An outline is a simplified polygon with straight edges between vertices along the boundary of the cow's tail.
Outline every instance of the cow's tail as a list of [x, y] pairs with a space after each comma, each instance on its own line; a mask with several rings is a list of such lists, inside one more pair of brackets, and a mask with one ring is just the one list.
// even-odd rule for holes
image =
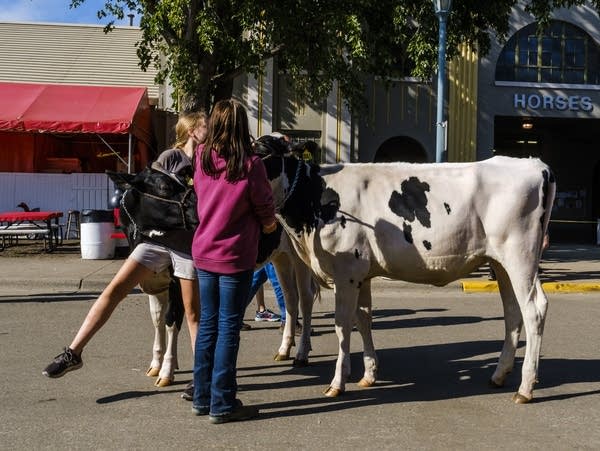
[[[554, 175], [549, 167], [545, 165], [542, 171], [543, 178], [541, 187], [542, 197], [542, 213], [540, 219], [541, 233], [539, 245], [539, 252], [536, 269], [538, 268], [543, 252], [549, 244], [548, 228], [556, 191], [556, 181]], [[534, 279], [528, 294], [526, 305], [530, 306], [535, 305], [535, 317], [537, 320], [537, 329], [541, 335], [544, 326], [548, 305], [548, 301], [543, 289], [539, 274], [539, 270], [534, 271]]]
[[547, 165], [542, 172], [542, 177], [543, 177], [541, 189], [542, 193], [542, 204], [543, 208], [542, 215], [540, 219], [540, 223], [542, 231], [541, 238], [539, 245], [539, 259], [541, 259], [543, 252], [549, 244], [549, 238], [548, 231], [550, 218], [554, 202], [556, 191], [556, 180], [554, 175], [550, 168]]
[[311, 276], [311, 289], [313, 293], [313, 303], [318, 302], [320, 303], [321, 299], [322, 299], [321, 294], [321, 287], [320, 285], [314, 277], [315, 276]]

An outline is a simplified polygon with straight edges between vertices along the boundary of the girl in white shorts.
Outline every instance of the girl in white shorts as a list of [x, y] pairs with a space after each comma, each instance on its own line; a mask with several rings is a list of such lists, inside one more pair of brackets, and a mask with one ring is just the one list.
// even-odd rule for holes
[[[196, 275], [191, 256], [191, 237], [188, 244], [180, 237], [172, 241], [177, 244], [176, 249], [166, 244], [157, 242], [148, 238], [136, 246], [117, 273], [92, 306], [71, 344], [44, 369], [43, 374], [49, 377], [55, 378], [63, 376], [65, 373], [82, 367], [81, 353], [86, 345], [94, 335], [106, 322], [116, 307], [133, 289], [137, 285], [149, 279], [172, 264], [175, 276], [179, 278], [187, 323], [193, 351], [199, 320], [199, 299]], [[206, 134], [207, 116], [201, 112], [182, 115], [176, 125], [176, 142], [172, 149], [164, 151], [154, 164], [158, 164], [166, 170], [174, 173], [193, 164], [193, 157], [196, 146], [204, 141]], [[166, 235], [176, 238], [179, 231], [169, 231]]]

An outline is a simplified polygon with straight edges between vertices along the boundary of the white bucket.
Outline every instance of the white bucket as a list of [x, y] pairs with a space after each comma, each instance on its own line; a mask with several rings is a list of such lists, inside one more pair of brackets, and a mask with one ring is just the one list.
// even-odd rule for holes
[[80, 222], [80, 239], [81, 255], [82, 259], [110, 259], [114, 258], [115, 252], [115, 240], [111, 239], [111, 235], [114, 231], [114, 224], [112, 220], [108, 223], [107, 218], [103, 218], [102, 215], [93, 216], [94, 213], [90, 213], [93, 215]]

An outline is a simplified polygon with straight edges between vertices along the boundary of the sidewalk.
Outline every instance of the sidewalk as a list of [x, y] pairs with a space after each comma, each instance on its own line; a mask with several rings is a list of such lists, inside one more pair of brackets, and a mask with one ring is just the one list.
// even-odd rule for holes
[[[546, 293], [558, 292], [583, 293], [593, 291], [600, 291], [600, 246], [575, 244], [569, 245], [559, 245], [550, 246], [545, 252], [540, 265], [542, 285]], [[487, 292], [498, 291], [497, 282], [488, 280], [488, 268], [483, 268], [479, 271], [472, 273], [471, 277], [461, 280], [461, 286], [464, 292]]]
[[[39, 243], [23, 245], [8, 248], [0, 253], [0, 296], [12, 296], [51, 293], [72, 292], [100, 292], [108, 283], [123, 263], [123, 259], [107, 260], [81, 260], [78, 242], [74, 240], [66, 242], [52, 253], [41, 252]], [[545, 253], [541, 265], [543, 287], [548, 292], [579, 292], [600, 291], [600, 247], [591, 245], [552, 245]], [[461, 290], [468, 292], [484, 292], [497, 291], [497, 283], [488, 280], [487, 268], [482, 268], [466, 278], [449, 284], [444, 288]], [[397, 281], [397, 283], [415, 288], [420, 286]]]

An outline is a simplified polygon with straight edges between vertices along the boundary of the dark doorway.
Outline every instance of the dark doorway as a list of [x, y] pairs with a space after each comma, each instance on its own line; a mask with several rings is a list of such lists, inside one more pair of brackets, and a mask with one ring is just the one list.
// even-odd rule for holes
[[531, 157], [539, 157], [552, 168], [557, 181], [557, 193], [552, 214], [550, 232], [551, 242], [596, 243], [596, 220], [600, 217], [599, 162], [598, 147], [600, 140], [600, 119], [573, 119], [506, 117], [499, 116], [495, 118], [494, 137], [495, 154], [524, 158]]
[[424, 163], [429, 161], [425, 150], [418, 141], [410, 137], [404, 136], [389, 138], [380, 146], [375, 155], [374, 162], [393, 162], [397, 161], [417, 163]]

